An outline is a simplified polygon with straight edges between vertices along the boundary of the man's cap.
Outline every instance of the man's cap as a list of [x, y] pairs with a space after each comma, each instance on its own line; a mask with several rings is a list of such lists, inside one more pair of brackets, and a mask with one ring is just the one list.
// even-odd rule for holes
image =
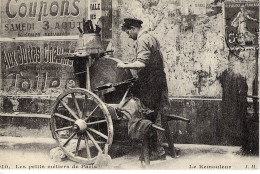
[[131, 29], [131, 27], [141, 27], [141, 24], [144, 22], [140, 20], [135, 18], [126, 18], [125, 17], [124, 22], [122, 26], [122, 30], [124, 31], [128, 29]]

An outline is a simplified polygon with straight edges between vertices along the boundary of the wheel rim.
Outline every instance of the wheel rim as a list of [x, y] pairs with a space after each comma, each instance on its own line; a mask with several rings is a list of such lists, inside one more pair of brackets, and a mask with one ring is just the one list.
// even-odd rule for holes
[[105, 104], [100, 100], [98, 96], [91, 92], [87, 90], [83, 89], [72, 89], [68, 91], [63, 93], [58, 97], [51, 115], [51, 129], [54, 137], [56, 141], [59, 146], [68, 157], [72, 160], [80, 163], [91, 164], [95, 162], [98, 153], [107, 153], [105, 146], [109, 148], [112, 143], [113, 137], [113, 126], [111, 117], [109, 112]]

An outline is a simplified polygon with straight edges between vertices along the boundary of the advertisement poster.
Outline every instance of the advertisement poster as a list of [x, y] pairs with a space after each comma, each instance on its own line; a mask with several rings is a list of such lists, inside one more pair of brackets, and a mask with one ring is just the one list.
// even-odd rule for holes
[[28, 37], [51, 36], [58, 36], [77, 35], [78, 31], [77, 27], [82, 25], [82, 19], [86, 17], [88, 12], [87, 9], [87, 0], [71, 0], [61, 1], [63, 0], [49, 1], [45, 0], [41, 1], [37, 1], [31, 0], [32, 1], [12, 0], [5, 0], [1, 2], [1, 30], [0, 35], [3, 37]]

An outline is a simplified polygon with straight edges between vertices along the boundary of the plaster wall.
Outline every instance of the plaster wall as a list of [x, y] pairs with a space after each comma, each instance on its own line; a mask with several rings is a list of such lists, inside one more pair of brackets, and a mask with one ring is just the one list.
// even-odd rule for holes
[[225, 35], [223, 13], [221, 6], [213, 8], [212, 5], [214, 0], [200, 0], [201, 4], [205, 4], [204, 10], [202, 10], [200, 15], [191, 5], [195, 3], [191, 0], [129, 0], [113, 0], [113, 44], [115, 51], [115, 56], [125, 61], [131, 61], [135, 60], [134, 41], [128, 38], [127, 34], [121, 31], [121, 25], [125, 17], [134, 17], [143, 20], [143, 27], [151, 32], [160, 42], [165, 64], [165, 71], [167, 75], [169, 94], [170, 97], [189, 96], [194, 96], [214, 98], [221, 98], [222, 94], [222, 88], [218, 79], [221, 75], [223, 71], [228, 69], [237, 74], [246, 78], [248, 87], [248, 93], [252, 94], [252, 83], [255, 76], [255, 50], [240, 51], [238, 54], [239, 58], [230, 53], [225, 41]]

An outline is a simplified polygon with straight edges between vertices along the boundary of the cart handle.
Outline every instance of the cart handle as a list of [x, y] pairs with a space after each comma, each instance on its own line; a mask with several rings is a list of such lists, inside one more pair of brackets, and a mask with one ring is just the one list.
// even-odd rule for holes
[[167, 119], [169, 121], [174, 120], [178, 120], [183, 121], [189, 123], [190, 123], [190, 119], [189, 119], [179, 116], [172, 114], [164, 114], [164, 115]]

